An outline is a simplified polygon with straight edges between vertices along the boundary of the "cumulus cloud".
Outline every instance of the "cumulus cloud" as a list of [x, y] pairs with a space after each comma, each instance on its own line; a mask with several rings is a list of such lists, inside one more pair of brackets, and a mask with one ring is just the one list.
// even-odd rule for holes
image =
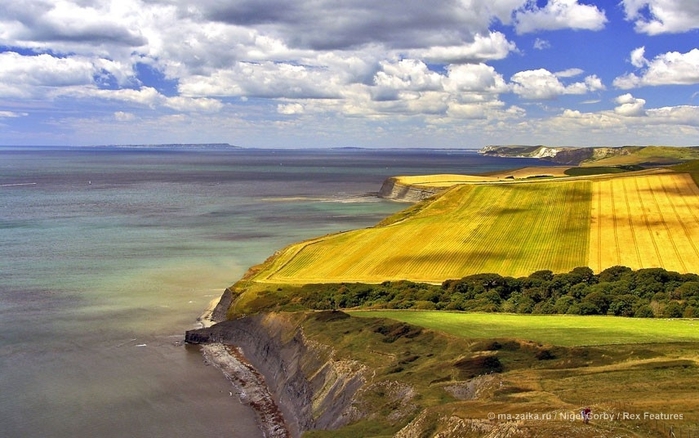
[[[203, 0], [197, 3], [198, 12], [209, 20], [218, 21], [237, 26], [263, 28], [270, 34], [281, 38], [292, 47], [320, 50], [347, 50], [366, 45], [379, 44], [391, 49], [426, 48], [437, 46], [456, 46], [472, 41], [474, 33], [487, 31], [493, 17], [505, 22], [509, 21], [512, 11], [523, 5], [527, 0], [473, 0], [466, 2], [455, 2], [451, 0], [437, 0], [429, 2], [412, 2], [408, 4], [400, 0], [388, 0], [377, 2], [362, 0], [345, 1], [323, 0], [312, 2], [291, 2], [283, 0], [242, 0], [234, 2], [221, 2], [217, 0]], [[191, 7], [183, 8], [184, 12], [192, 14]]]
[[531, 2], [532, 6], [523, 10], [516, 12], [515, 17], [516, 28], [517, 32], [521, 34], [528, 33], [540, 30], [555, 30], [564, 29], [587, 30], [599, 30], [603, 29], [607, 21], [605, 13], [593, 5], [578, 4], [578, 0], [549, 0], [545, 7], [540, 8], [536, 6], [536, 2]]
[[669, 52], [657, 56], [651, 60], [647, 60], [644, 56], [646, 50], [642, 47], [631, 52], [631, 63], [636, 67], [644, 67], [639, 74], [631, 73], [616, 78], [613, 83], [615, 87], [622, 89], [630, 89], [643, 86], [676, 85], [690, 85], [699, 83], [699, 49], [693, 49], [687, 53]]
[[4, 29], [0, 33], [0, 43], [12, 47], [23, 47], [38, 50], [49, 50], [81, 54], [91, 53], [96, 50], [118, 53], [120, 47], [125, 53], [129, 53], [132, 48], [146, 45], [148, 40], [141, 29], [138, 12], [142, 2], [135, 0], [123, 0], [119, 2], [105, 1], [81, 1], [59, 0], [54, 1], [30, 0], [19, 0], [11, 2], [5, 2], [0, 7], [0, 23]]
[[304, 106], [299, 103], [289, 103], [287, 104], [279, 104], [277, 107], [277, 113], [285, 115], [298, 115], [304, 113]]
[[339, 88], [341, 81], [336, 72], [310, 66], [269, 62], [257, 63], [241, 62], [227, 69], [220, 69], [208, 75], [192, 76], [180, 79], [179, 90], [183, 95], [192, 96], [239, 96], [277, 98], [308, 98], [323, 99], [340, 97]]
[[641, 68], [649, 63], [645, 58], [645, 47], [642, 47], [635, 49], [631, 52], [630, 57], [630, 61], [634, 67]]
[[46, 87], [60, 87], [80, 85], [89, 85], [94, 83], [94, 77], [99, 71], [98, 67], [88, 59], [80, 57], [60, 58], [45, 54], [33, 56], [24, 56], [15, 52], [2, 52], [0, 56], [0, 96], [9, 97], [18, 97], [23, 98], [40, 96]]
[[521, 71], [512, 76], [512, 88], [513, 92], [523, 98], [534, 100], [550, 100], [562, 95], [571, 94], [585, 94], [589, 92], [604, 89], [602, 82], [597, 76], [593, 75], [586, 77], [584, 82], [576, 82], [565, 86], [559, 79], [559, 77], [570, 77], [582, 74], [582, 70], [576, 69], [571, 69], [555, 74], [543, 69]]
[[637, 117], [646, 115], [646, 111], [644, 108], [646, 101], [643, 99], [638, 99], [627, 93], [616, 98], [614, 102], [619, 105], [613, 109], [616, 114], [628, 117]]
[[634, 22], [636, 32], [654, 35], [665, 33], [679, 33], [688, 31], [699, 28], [699, 3], [694, 0], [622, 0], [621, 4], [623, 4], [626, 20]]
[[507, 57], [509, 53], [516, 50], [516, 45], [512, 42], [508, 41], [505, 35], [499, 32], [492, 32], [484, 36], [478, 33], [473, 38], [474, 41], [452, 46], [436, 46], [426, 49], [413, 51], [412, 55], [422, 58], [430, 62], [451, 64], [458, 63], [477, 62], [503, 59]]
[[450, 66], [448, 70], [447, 75], [442, 81], [445, 90], [453, 94], [458, 95], [462, 93], [474, 93], [480, 96], [486, 94], [498, 94], [506, 92], [509, 88], [501, 74], [497, 73], [494, 67], [482, 64], [471, 64]]

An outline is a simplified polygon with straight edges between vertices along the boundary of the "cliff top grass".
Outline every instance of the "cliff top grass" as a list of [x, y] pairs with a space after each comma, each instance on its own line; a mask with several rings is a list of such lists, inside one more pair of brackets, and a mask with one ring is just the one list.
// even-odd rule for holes
[[[353, 313], [349, 316], [341, 312], [307, 313], [299, 322], [308, 340], [332, 347], [333, 359], [358, 361], [371, 369], [365, 390], [361, 390], [355, 407], [370, 413], [367, 418], [338, 430], [305, 432], [304, 437], [391, 436], [400, 430], [413, 436], [433, 436], [437, 433], [451, 431], [451, 436], [480, 436], [518, 430], [521, 435], [542, 437], [637, 436], [660, 436], [664, 424], [650, 421], [593, 421], [587, 425], [563, 417], [576, 414], [585, 406], [590, 406], [595, 413], [613, 413], [674, 412], [684, 414], [684, 427], [696, 427], [699, 413], [699, 400], [694, 396], [699, 388], [697, 342], [677, 343], [671, 334], [664, 343], [642, 343], [587, 346], [564, 346], [501, 335], [488, 327], [492, 321], [479, 320], [467, 335], [444, 334], [421, 326], [385, 318], [388, 314]], [[550, 422], [489, 420], [488, 414], [503, 415], [525, 412], [550, 415]], [[601, 329], [601, 336], [615, 336], [620, 332], [610, 324]], [[454, 433], [455, 423], [466, 430], [479, 431], [474, 434]], [[534, 326], [542, 323], [536, 318], [518, 317]], [[587, 325], [591, 318], [582, 317], [577, 320]], [[476, 324], [484, 331], [476, 334]], [[578, 331], [582, 343], [586, 335]], [[402, 312], [419, 315], [423, 312]], [[567, 326], [575, 327], [571, 319]]]
[[611, 157], [584, 164], [586, 166], [610, 166], [627, 165], [650, 164], [670, 164], [699, 159], [699, 147], [681, 147], [659, 146], [646, 146], [644, 147], [629, 148], [630, 154], [613, 156]]
[[656, 319], [622, 318], [610, 316], [550, 315], [526, 315], [491, 313], [472, 313], [437, 311], [416, 311], [381, 310], [377, 311], [356, 311], [351, 313], [354, 317], [375, 318], [387, 318], [469, 339], [483, 339], [512, 337], [515, 333], [517, 338], [545, 344], [570, 347], [581, 346], [593, 346], [619, 344], [641, 344], [679, 342], [692, 342], [699, 343], [699, 319]]

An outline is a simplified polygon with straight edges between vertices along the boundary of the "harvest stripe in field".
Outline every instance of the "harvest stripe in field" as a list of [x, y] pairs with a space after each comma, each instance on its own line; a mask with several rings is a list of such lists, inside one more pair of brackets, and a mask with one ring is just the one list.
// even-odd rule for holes
[[699, 272], [699, 218], [696, 213], [699, 209], [699, 190], [689, 174], [657, 174], [644, 176], [623, 177], [594, 182], [592, 208], [589, 258], [592, 269], [598, 271], [614, 265], [624, 265], [634, 269], [659, 267], [680, 272]]

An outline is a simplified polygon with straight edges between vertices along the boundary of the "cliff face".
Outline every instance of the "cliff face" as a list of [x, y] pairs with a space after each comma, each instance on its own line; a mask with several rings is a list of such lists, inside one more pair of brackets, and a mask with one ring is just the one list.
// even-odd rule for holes
[[379, 192], [379, 196], [386, 199], [408, 202], [418, 202], [430, 197], [440, 192], [442, 189], [426, 187], [420, 187], [400, 184], [396, 178], [387, 178], [384, 182]]
[[528, 158], [536, 158], [550, 161], [558, 164], [569, 165], [578, 165], [584, 162], [589, 162], [620, 155], [627, 155], [639, 148], [627, 147], [621, 147], [617, 148], [607, 147], [557, 147], [535, 146], [487, 146], [478, 151], [480, 154], [492, 156]]
[[319, 429], [337, 429], [363, 416], [353, 405], [355, 395], [365, 381], [365, 367], [357, 362], [336, 360], [330, 347], [316, 344], [306, 339], [302, 331], [286, 316], [275, 314], [260, 314], [253, 316], [219, 323], [211, 327], [187, 332], [185, 341], [192, 344], [219, 343], [238, 346], [250, 364], [263, 375], [269, 390], [278, 403], [291, 434], [295, 436], [306, 430]]

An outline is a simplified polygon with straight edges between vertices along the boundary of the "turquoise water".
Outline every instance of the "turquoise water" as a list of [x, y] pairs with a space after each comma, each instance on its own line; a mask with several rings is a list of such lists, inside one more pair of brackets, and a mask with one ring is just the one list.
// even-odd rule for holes
[[289, 243], [321, 234], [371, 225], [406, 205], [379, 200], [366, 194], [378, 190], [384, 178], [399, 174], [484, 171], [525, 166], [532, 161], [484, 158], [471, 153], [437, 152], [311, 151], [191, 151], [187, 150], [83, 148], [15, 150], [0, 147], [0, 419], [0, 437], [63, 437], [86, 436], [115, 437], [187, 437], [197, 435], [248, 437], [259, 436], [250, 411], [230, 394], [231, 387], [218, 371], [206, 365], [195, 347], [181, 345], [184, 331], [196, 326], [195, 321], [209, 303], [248, 269]]

